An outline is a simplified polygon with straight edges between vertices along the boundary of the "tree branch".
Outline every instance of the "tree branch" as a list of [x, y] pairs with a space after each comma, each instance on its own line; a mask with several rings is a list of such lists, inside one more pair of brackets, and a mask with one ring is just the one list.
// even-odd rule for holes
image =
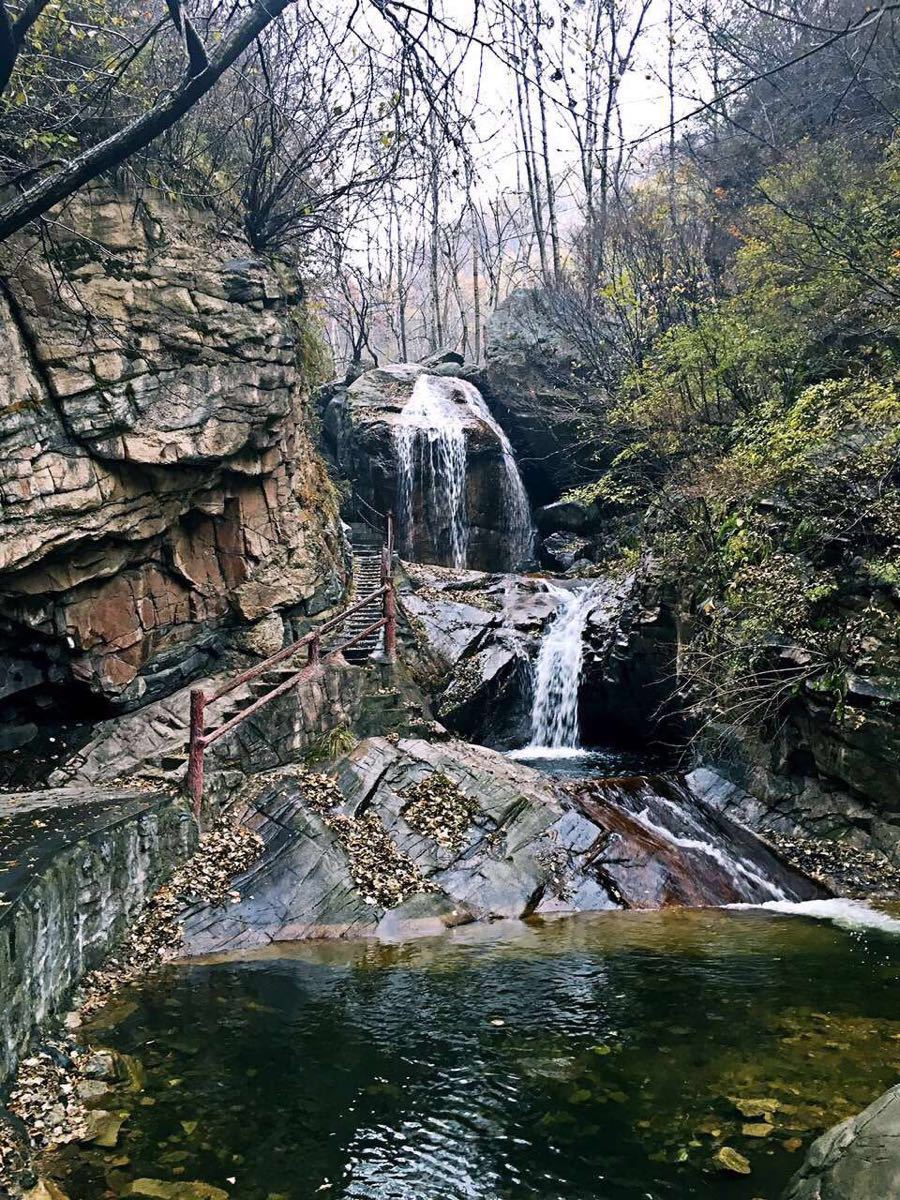
[[257, 0], [247, 15], [198, 74], [191, 75], [161, 99], [154, 107], [108, 138], [78, 155], [62, 169], [0, 207], [0, 242], [46, 212], [102, 173], [119, 165], [171, 127], [201, 98], [208, 93], [218, 80], [259, 34], [295, 0]]

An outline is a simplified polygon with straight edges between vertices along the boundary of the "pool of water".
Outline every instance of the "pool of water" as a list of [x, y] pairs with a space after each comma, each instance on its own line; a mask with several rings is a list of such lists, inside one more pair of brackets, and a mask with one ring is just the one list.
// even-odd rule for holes
[[[395, 945], [335, 943], [272, 947], [251, 957], [170, 967], [119, 998], [124, 1017], [91, 1037], [140, 1058], [146, 1072], [145, 1091], [132, 1094], [118, 1146], [63, 1159], [71, 1200], [121, 1195], [135, 1177], [212, 1183], [236, 1200], [297, 1200], [334, 1196], [362, 1200], [519, 1200], [652, 1200], [684, 1197], [776, 1200], [815, 1135], [859, 1109], [900, 1078], [900, 937], [886, 929], [847, 930], [827, 921], [762, 911], [672, 910], [660, 913], [610, 913], [537, 924], [471, 925], [441, 939]], [[741, 1178], [715, 1169], [714, 1154], [724, 1145], [746, 1157], [751, 1173]]]
[[673, 769], [677, 766], [677, 755], [662, 748], [656, 754], [648, 754], [647, 749], [633, 750], [608, 746], [574, 749], [527, 746], [507, 753], [511, 758], [559, 779], [606, 778], [651, 774]]

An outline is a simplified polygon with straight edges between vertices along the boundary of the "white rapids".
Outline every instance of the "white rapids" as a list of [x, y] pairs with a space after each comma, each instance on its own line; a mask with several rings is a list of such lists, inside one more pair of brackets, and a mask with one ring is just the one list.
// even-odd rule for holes
[[900, 933], [900, 920], [876, 909], [863, 901], [844, 898], [831, 898], [796, 902], [777, 900], [769, 901], [758, 904], [734, 904], [727, 907], [739, 909], [758, 909], [785, 914], [832, 921], [836, 925], [849, 930], [873, 929], [893, 933]]
[[561, 605], [543, 636], [534, 673], [534, 691], [531, 720], [531, 744], [513, 752], [513, 757], [527, 758], [550, 757], [568, 757], [583, 753], [580, 747], [578, 701], [583, 661], [583, 635], [589, 612], [598, 595], [597, 589], [590, 586], [575, 590], [549, 585]]

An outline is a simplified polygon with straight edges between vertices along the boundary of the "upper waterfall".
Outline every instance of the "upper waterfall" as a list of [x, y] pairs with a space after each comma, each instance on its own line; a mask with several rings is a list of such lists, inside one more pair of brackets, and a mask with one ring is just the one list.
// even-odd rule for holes
[[412, 559], [412, 538], [414, 523], [414, 497], [417, 488], [421, 496], [421, 514], [435, 545], [447, 548], [450, 565], [460, 568], [466, 565], [468, 526], [466, 498], [466, 445], [464, 421], [443, 379], [423, 374], [416, 380], [411, 397], [402, 410], [395, 432], [398, 464], [398, 517], [401, 552]]
[[467, 566], [471, 526], [468, 487], [470, 438], [479, 425], [488, 429], [499, 447], [501, 474], [500, 503], [503, 539], [501, 568], [516, 568], [529, 560], [534, 550], [530, 506], [508, 438], [495, 420], [477, 389], [464, 380], [422, 373], [416, 379], [411, 396], [400, 413], [394, 435], [398, 467], [397, 478], [398, 527], [401, 552], [411, 559], [417, 524], [421, 521], [432, 545], [440, 549], [450, 565], [459, 568]]

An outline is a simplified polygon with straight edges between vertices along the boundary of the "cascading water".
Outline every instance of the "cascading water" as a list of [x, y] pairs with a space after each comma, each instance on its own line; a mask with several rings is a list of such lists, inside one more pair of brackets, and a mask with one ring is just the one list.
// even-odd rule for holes
[[[422, 519], [432, 544], [443, 552], [452, 567], [466, 567], [469, 527], [466, 490], [467, 462], [466, 426], [475, 419], [489, 427], [499, 443], [502, 465], [501, 495], [504, 542], [509, 568], [520, 566], [533, 555], [533, 534], [530, 506], [508, 438], [494, 419], [478, 390], [464, 380], [423, 374], [417, 377], [409, 402], [403, 407], [395, 432], [398, 466], [398, 516], [401, 552], [413, 559], [416, 518]], [[420, 497], [421, 509], [417, 511], [416, 498]]]
[[579, 749], [578, 697], [583, 658], [583, 634], [589, 612], [597, 597], [597, 589], [590, 586], [577, 590], [569, 590], [550, 585], [550, 590], [559, 600], [560, 606], [541, 642], [535, 670], [531, 744], [518, 753], [523, 756], [534, 756], [551, 749], [555, 755]]
[[417, 484], [422, 497], [423, 518], [435, 545], [446, 547], [451, 565], [458, 568], [465, 567], [468, 532], [466, 501], [466, 447], [464, 422], [450, 395], [443, 379], [423, 374], [416, 379], [411, 398], [403, 408], [396, 429], [398, 476], [399, 526], [401, 551], [411, 559], [414, 528], [413, 502]]
[[496, 436], [501, 448], [503, 463], [502, 498], [506, 538], [509, 554], [509, 566], [514, 567], [521, 566], [532, 558], [534, 550], [534, 529], [532, 524], [530, 503], [516, 463], [512, 447], [506, 434], [494, 417], [480, 393], [475, 387], [463, 381], [461, 383], [471, 406]]

